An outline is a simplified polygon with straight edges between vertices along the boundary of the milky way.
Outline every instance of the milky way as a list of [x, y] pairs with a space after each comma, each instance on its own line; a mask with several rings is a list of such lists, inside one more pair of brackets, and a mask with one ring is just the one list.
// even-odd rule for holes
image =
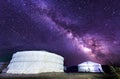
[[116, 58], [119, 56], [120, 49], [120, 21], [119, 23], [120, 17], [120, 4], [119, 6], [120, 1], [118, 0], [79, 0], [27, 0], [1, 0], [0, 9], [0, 52], [1, 50], [0, 56], [4, 58], [2, 59], [6, 59], [9, 57], [15, 52], [21, 50], [45, 50], [56, 53], [65, 57], [65, 65], [76, 65], [84, 61], [90, 60], [93, 61], [103, 64], [109, 64], [111, 63], [119, 65], [119, 60], [120, 58]]

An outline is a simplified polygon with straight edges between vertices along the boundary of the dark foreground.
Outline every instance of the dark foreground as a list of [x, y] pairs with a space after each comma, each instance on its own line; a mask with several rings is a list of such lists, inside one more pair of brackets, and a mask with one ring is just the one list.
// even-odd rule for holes
[[109, 74], [97, 73], [43, 73], [39, 74], [35, 75], [36, 74], [32, 75], [34, 74], [28, 75], [21, 75], [15, 74], [17, 75], [9, 74], [0, 74], [0, 79], [114, 79], [114, 76], [108, 75]]

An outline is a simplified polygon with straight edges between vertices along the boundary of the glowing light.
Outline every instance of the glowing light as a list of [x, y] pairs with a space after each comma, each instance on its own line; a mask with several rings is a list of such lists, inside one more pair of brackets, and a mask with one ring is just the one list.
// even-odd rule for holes
[[81, 48], [83, 52], [88, 53], [92, 52], [93, 51], [89, 48], [82, 46]]

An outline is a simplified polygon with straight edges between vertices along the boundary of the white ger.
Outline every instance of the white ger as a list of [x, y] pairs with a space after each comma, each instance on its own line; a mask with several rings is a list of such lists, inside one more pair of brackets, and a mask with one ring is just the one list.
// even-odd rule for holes
[[103, 72], [101, 65], [101, 64], [89, 61], [85, 62], [84, 62], [78, 65], [78, 72]]
[[46, 72], [63, 72], [64, 70], [64, 65], [63, 67], [64, 63], [64, 58], [61, 56], [45, 51], [19, 51], [21, 52], [17, 52], [14, 54], [13, 55], [9, 65], [8, 65], [7, 69], [8, 69], [6, 73], [17, 74], [36, 74]]

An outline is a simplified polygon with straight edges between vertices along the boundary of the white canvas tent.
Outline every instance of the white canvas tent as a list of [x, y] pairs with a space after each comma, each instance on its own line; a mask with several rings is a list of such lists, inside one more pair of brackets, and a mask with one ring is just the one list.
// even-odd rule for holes
[[93, 62], [89, 61], [85, 62], [84, 62], [78, 65], [78, 72], [103, 72], [101, 65], [98, 63]]
[[64, 71], [64, 67], [63, 64], [64, 58], [61, 56], [51, 53], [50, 53], [46, 51], [20, 51], [22, 52], [18, 52], [14, 54], [11, 61], [10, 62], [10, 63], [7, 68], [8, 68], [7, 72], [5, 73], [20, 74], [36, 74], [44, 72], [62, 72]]

